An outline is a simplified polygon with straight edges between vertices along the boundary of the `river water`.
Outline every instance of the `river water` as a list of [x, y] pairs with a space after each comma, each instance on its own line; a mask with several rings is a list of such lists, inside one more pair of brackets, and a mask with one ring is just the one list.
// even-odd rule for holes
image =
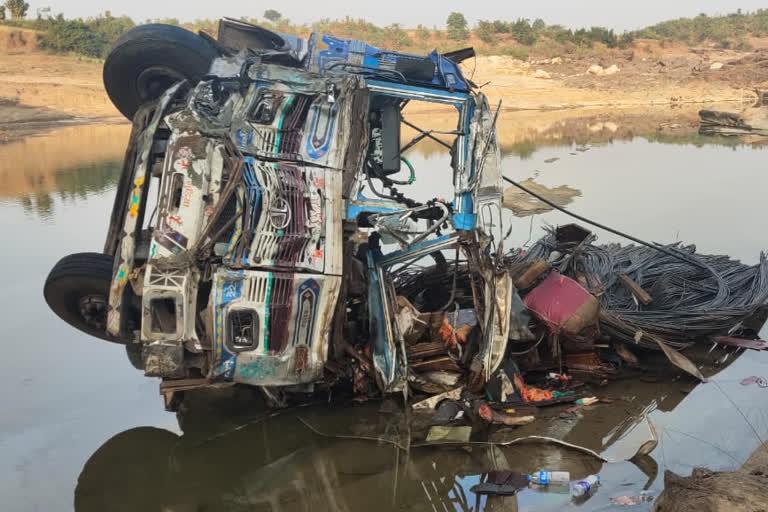
[[[342, 409], [318, 405], [265, 418], [255, 395], [244, 389], [233, 396], [194, 396], [178, 414], [164, 412], [156, 380], [146, 378], [129, 364], [123, 348], [81, 335], [50, 313], [41, 295], [45, 276], [58, 259], [69, 253], [101, 250], [128, 131], [127, 125], [69, 127], [0, 145], [0, 224], [5, 242], [0, 258], [0, 318], [4, 326], [0, 379], [0, 509], [11, 511], [76, 511], [350, 510], [612, 510], [610, 498], [647, 489], [656, 496], [662, 489], [665, 469], [687, 475], [695, 465], [725, 470], [739, 466], [768, 434], [768, 389], [739, 385], [744, 376], [768, 374], [768, 358], [762, 353], [732, 354], [719, 349], [698, 358], [713, 381], [699, 385], [673, 371], [660, 373], [656, 379], [615, 381], [599, 391], [615, 402], [580, 408], [575, 414], [559, 417], [563, 408], [552, 408], [531, 425], [510, 435], [548, 434], [622, 460], [649, 438], [649, 428], [639, 417], [648, 412], [659, 435], [659, 445], [645, 460], [607, 464], [580, 453], [544, 445], [462, 449], [415, 448], [406, 453], [387, 442], [330, 439], [312, 432], [303, 422], [324, 433], [388, 438], [404, 444], [409, 426], [393, 404], [379, 402]], [[579, 192], [568, 208], [640, 237], [666, 243], [678, 240], [696, 243], [701, 252], [727, 254], [753, 264], [768, 243], [763, 201], [768, 183], [765, 149], [690, 136], [660, 137], [656, 134], [620, 140], [541, 141], [534, 139], [504, 146], [506, 174], [517, 180], [529, 178], [549, 187], [565, 185]], [[478, 498], [468, 489], [491, 469], [530, 472], [538, 469], [566, 469], [576, 478], [600, 472], [602, 485], [587, 502], [573, 503], [567, 494], [527, 489], [510, 498]], [[450, 193], [447, 153], [429, 147], [411, 155], [421, 193], [444, 198]], [[552, 212], [513, 220], [512, 245], [522, 245], [542, 234], [541, 227], [570, 221], [562, 213]], [[600, 242], [618, 241], [614, 236], [599, 232]]]

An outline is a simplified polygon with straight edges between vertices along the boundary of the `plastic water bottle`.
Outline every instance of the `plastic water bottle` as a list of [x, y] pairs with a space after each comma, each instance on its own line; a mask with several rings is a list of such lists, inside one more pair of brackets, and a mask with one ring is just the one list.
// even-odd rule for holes
[[590, 475], [584, 479], [576, 482], [572, 485], [572, 489], [571, 493], [573, 497], [580, 497], [588, 494], [592, 491], [599, 485], [600, 479], [599, 475]]
[[562, 485], [567, 484], [570, 480], [570, 474], [566, 471], [539, 471], [527, 476], [529, 482], [539, 485]]

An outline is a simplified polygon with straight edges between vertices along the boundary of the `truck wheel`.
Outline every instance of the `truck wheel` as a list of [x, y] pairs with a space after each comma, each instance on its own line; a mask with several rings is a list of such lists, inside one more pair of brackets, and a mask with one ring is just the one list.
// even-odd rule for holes
[[44, 298], [51, 309], [65, 322], [85, 333], [112, 342], [123, 343], [123, 341], [107, 334], [106, 327], [109, 291], [111, 283], [113, 266], [113, 257], [100, 253], [75, 253], [62, 258], [49, 273], [44, 286]]
[[158, 97], [173, 84], [185, 78], [194, 84], [209, 71], [212, 61], [219, 55], [215, 47], [200, 36], [178, 26], [159, 24], [149, 24], [139, 26], [128, 31], [115, 42], [104, 63], [103, 74], [104, 85], [108, 95], [115, 106], [126, 118], [132, 119], [139, 106]]

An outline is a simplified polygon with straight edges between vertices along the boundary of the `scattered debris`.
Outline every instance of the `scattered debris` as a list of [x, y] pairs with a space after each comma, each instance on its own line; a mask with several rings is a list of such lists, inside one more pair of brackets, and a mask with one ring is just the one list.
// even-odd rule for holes
[[481, 495], [487, 495], [508, 496], [513, 495], [518, 491], [528, 487], [528, 482], [527, 475], [518, 472], [502, 471], [494, 471], [481, 475], [481, 483], [475, 485], [470, 488], [471, 492]]
[[477, 413], [479, 417], [488, 423], [510, 426], [516, 426], [525, 425], [535, 422], [535, 416], [513, 416], [493, 410], [488, 404], [481, 404], [477, 409]]
[[754, 376], [750, 376], [740, 381], [740, 384], [746, 386], [746, 385], [757, 384], [759, 387], [764, 388], [768, 387], [768, 381], [764, 377]]
[[434, 409], [442, 400], [458, 400], [461, 396], [464, 387], [460, 387], [450, 391], [436, 395], [419, 402], [412, 404], [412, 408], [415, 410], [424, 409]]
[[610, 502], [614, 505], [623, 506], [631, 506], [638, 505], [644, 503], [652, 502], [654, 498], [653, 494], [648, 491], [642, 491], [639, 493], [620, 496], [610, 498]]
[[541, 69], [537, 69], [533, 74], [532, 76], [535, 78], [544, 79], [551, 79], [551, 75], [548, 72]]
[[578, 497], [587, 496], [595, 492], [600, 483], [600, 479], [599, 475], [590, 475], [585, 478], [572, 484], [571, 489], [571, 495], [574, 497]]
[[468, 442], [472, 431], [472, 426], [434, 426], [429, 429], [426, 439], [426, 442], [430, 443], [441, 442]]
[[[523, 217], [552, 211], [552, 207], [548, 206], [525, 193], [513, 187], [509, 187], [504, 191], [503, 198], [503, 206], [509, 209], [514, 213], [516, 217]], [[537, 183], [531, 179], [527, 179], [522, 182], [526, 187], [531, 189], [555, 203], [561, 206], [565, 206], [571, 203], [575, 197], [580, 197], [582, 193], [578, 190], [567, 186], [560, 186], [552, 188]]]
[[450, 400], [443, 400], [436, 408], [431, 420], [431, 425], [446, 425], [454, 421], [462, 419], [464, 415], [464, 412], [458, 402]]
[[760, 339], [746, 339], [727, 336], [712, 336], [711, 340], [715, 343], [726, 346], [731, 346], [754, 350], [768, 350], [768, 342]]
[[708, 67], [710, 68], [708, 69], [713, 71], [722, 69], [724, 66], [725, 65], [721, 62], [714, 62]]
[[552, 163], [557, 161], [561, 158], [557, 157], [552, 157], [550, 158], [546, 159], [545, 158], [544, 163]]
[[660, 338], [654, 338], [655, 341], [670, 361], [673, 364], [703, 382], [707, 382], [707, 380], [701, 373], [697, 367], [689, 359], [679, 352], [678, 352], [667, 346]]

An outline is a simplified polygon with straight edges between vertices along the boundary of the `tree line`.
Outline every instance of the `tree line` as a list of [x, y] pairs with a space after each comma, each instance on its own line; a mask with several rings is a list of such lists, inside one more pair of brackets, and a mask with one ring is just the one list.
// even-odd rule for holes
[[[449, 12], [444, 27], [427, 27], [419, 24], [415, 29], [407, 29], [396, 23], [382, 27], [365, 20], [347, 17], [339, 20], [323, 19], [311, 24], [294, 24], [275, 9], [267, 9], [261, 18], [242, 18], [243, 20], [262, 25], [277, 31], [305, 37], [314, 31], [365, 41], [372, 45], [395, 50], [424, 53], [436, 48], [441, 51], [451, 50], [460, 45], [474, 45], [480, 54], [511, 54], [525, 59], [529, 51], [536, 50], [540, 53], [567, 53], [576, 48], [590, 48], [597, 43], [609, 48], [630, 46], [637, 37], [680, 42], [690, 45], [713, 42], [722, 47], [749, 49], [745, 37], [749, 35], [762, 36], [768, 35], [768, 9], [760, 9], [751, 13], [737, 12], [722, 16], [709, 16], [701, 14], [693, 18], [682, 18], [663, 22], [639, 30], [617, 34], [611, 29], [596, 26], [588, 28], [572, 29], [557, 25], [548, 25], [543, 19], [491, 20], [480, 20], [471, 28], [462, 12]], [[56, 52], [73, 53], [100, 58], [106, 55], [113, 42], [137, 23], [127, 16], [115, 17], [108, 11], [99, 16], [85, 19], [67, 19], [62, 15], [44, 17], [39, 9], [35, 19], [27, 19], [29, 5], [23, 0], [6, 0], [0, 7], [0, 23], [41, 30], [40, 45]], [[158, 22], [179, 25], [194, 31], [203, 31], [215, 36], [218, 20], [206, 19], [183, 23], [174, 18], [148, 19], [142, 23]]]

